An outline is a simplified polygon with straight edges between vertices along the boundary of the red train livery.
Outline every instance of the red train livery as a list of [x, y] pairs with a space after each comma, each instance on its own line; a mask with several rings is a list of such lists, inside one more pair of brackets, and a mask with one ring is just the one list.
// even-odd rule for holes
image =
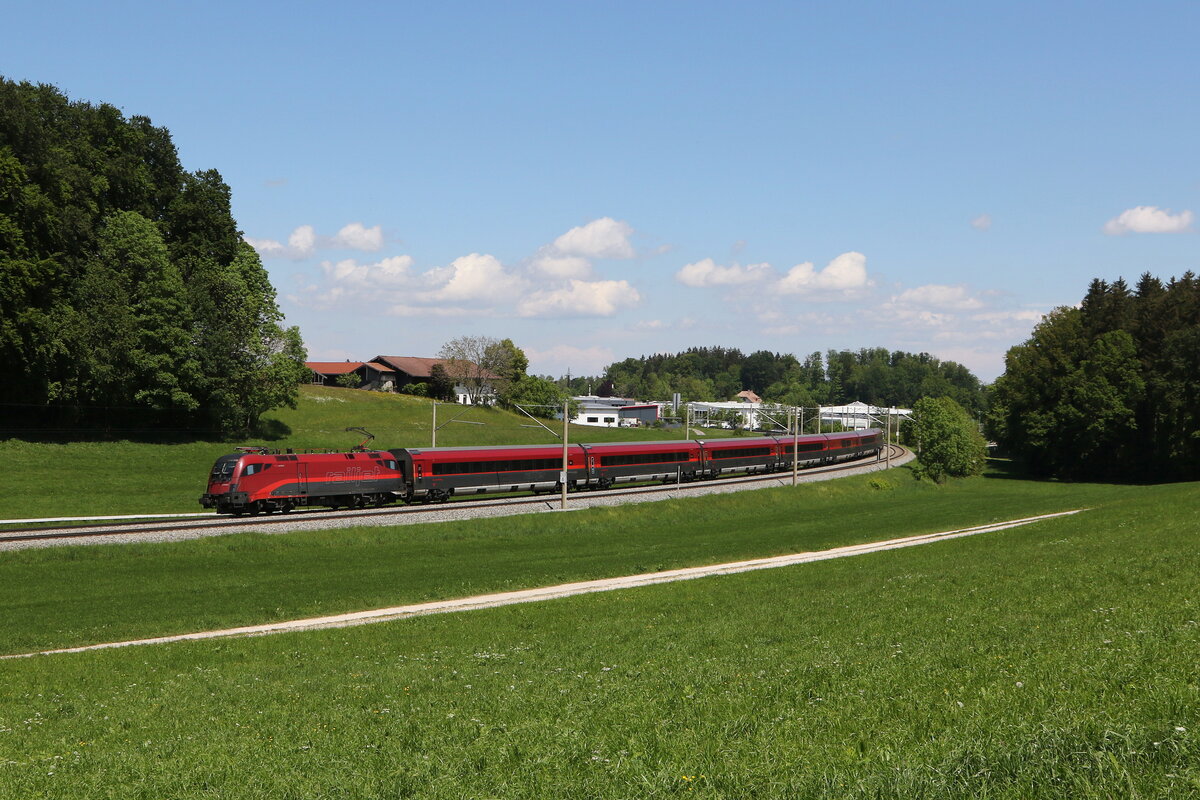
[[[564, 475], [562, 446], [548, 445], [481, 447], [419, 448], [315, 454], [281, 454], [263, 451], [236, 453], [219, 458], [211, 471], [207, 492], [199, 499], [202, 506], [224, 513], [286, 512], [301, 506], [350, 507], [379, 506], [394, 502], [436, 501], [491, 492], [552, 491], [561, 489], [563, 479], [570, 490], [608, 488], [618, 483], [647, 481], [680, 482], [714, 478], [726, 473], [767, 473], [792, 469], [794, 439], [788, 435], [699, 441], [625, 442], [569, 445]], [[878, 454], [884, 444], [881, 430], [800, 436], [796, 442], [796, 462], [807, 465]]]

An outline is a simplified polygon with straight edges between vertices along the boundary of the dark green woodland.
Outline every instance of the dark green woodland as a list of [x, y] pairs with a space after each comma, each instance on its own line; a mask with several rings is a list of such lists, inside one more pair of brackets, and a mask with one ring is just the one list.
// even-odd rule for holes
[[572, 380], [572, 389], [585, 391], [588, 381], [594, 387], [610, 380], [614, 394], [647, 398], [666, 398], [678, 390], [686, 400], [728, 400], [740, 391], [750, 389], [769, 402], [800, 406], [833, 405], [859, 400], [870, 404], [908, 406], [925, 396], [948, 396], [977, 416], [984, 410], [984, 394], [979, 380], [963, 365], [938, 359], [926, 353], [916, 354], [876, 347], [852, 351], [813, 352], [802, 360], [793, 355], [760, 350], [747, 356], [734, 347], [692, 348], [677, 354], [660, 354], [627, 359], [607, 366], [604, 379], [582, 378]]
[[144, 116], [126, 116], [113, 105], [71, 101], [56, 87], [0, 80], [0, 368], [0, 405], [6, 433], [28, 429], [237, 432], [253, 427], [262, 411], [295, 401], [305, 355], [298, 328], [283, 329], [273, 287], [255, 251], [244, 242], [231, 212], [229, 188], [215, 169], [188, 172], [181, 164], [169, 132]]
[[1146, 272], [1132, 291], [1122, 279], [1112, 283], [1094, 279], [1080, 307], [1057, 308], [1036, 327], [1030, 339], [1007, 352], [1006, 371], [991, 388], [990, 435], [1035, 471], [1064, 478], [1155, 481], [1200, 479], [1200, 280], [1191, 272], [1165, 283]]

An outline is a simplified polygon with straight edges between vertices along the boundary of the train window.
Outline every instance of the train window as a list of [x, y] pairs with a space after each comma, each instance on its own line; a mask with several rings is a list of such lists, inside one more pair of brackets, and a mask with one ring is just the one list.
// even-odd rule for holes
[[504, 472], [523, 471], [553, 470], [561, 468], [561, 461], [553, 458], [546, 459], [533, 459], [494, 461], [485, 461], [434, 463], [433, 468], [433, 475], [463, 474], [498, 473]]
[[742, 448], [711, 451], [709, 455], [710, 459], [716, 458], [719, 459], [757, 457], [770, 455], [770, 447], [756, 447], [754, 448]]
[[602, 466], [624, 466], [657, 463], [675, 463], [689, 460], [689, 455], [687, 451], [679, 452], [670, 452], [647, 453], [624, 455], [603, 456], [601, 460]]
[[587, 422], [590, 423], [596, 423], [600, 420], [599, 419], [598, 417], [587, 417]]

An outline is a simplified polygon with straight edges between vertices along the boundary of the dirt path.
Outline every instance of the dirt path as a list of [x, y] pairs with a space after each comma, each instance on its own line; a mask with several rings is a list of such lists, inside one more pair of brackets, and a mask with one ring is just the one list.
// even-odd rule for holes
[[258, 625], [92, 645], [5, 656], [0, 658], [20, 658], [140, 645], [163, 644], [174, 642], [355, 626], [431, 614], [463, 611], [547, 600], [589, 593], [617, 590], [662, 583], [787, 566], [920, 545], [948, 539], [998, 531], [1039, 521], [1079, 513], [1080, 509], [961, 529], [796, 554], [590, 581], [426, 603]]

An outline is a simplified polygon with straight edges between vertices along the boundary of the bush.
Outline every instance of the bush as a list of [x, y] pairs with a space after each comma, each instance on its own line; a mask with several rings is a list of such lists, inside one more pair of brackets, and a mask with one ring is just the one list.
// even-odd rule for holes
[[947, 477], [964, 477], [982, 473], [986, 458], [986, 443], [979, 431], [978, 426], [961, 405], [949, 397], [923, 398], [914, 405], [913, 422], [906, 427], [906, 441], [917, 449], [916, 473], [922, 477], [927, 476], [940, 483]]

